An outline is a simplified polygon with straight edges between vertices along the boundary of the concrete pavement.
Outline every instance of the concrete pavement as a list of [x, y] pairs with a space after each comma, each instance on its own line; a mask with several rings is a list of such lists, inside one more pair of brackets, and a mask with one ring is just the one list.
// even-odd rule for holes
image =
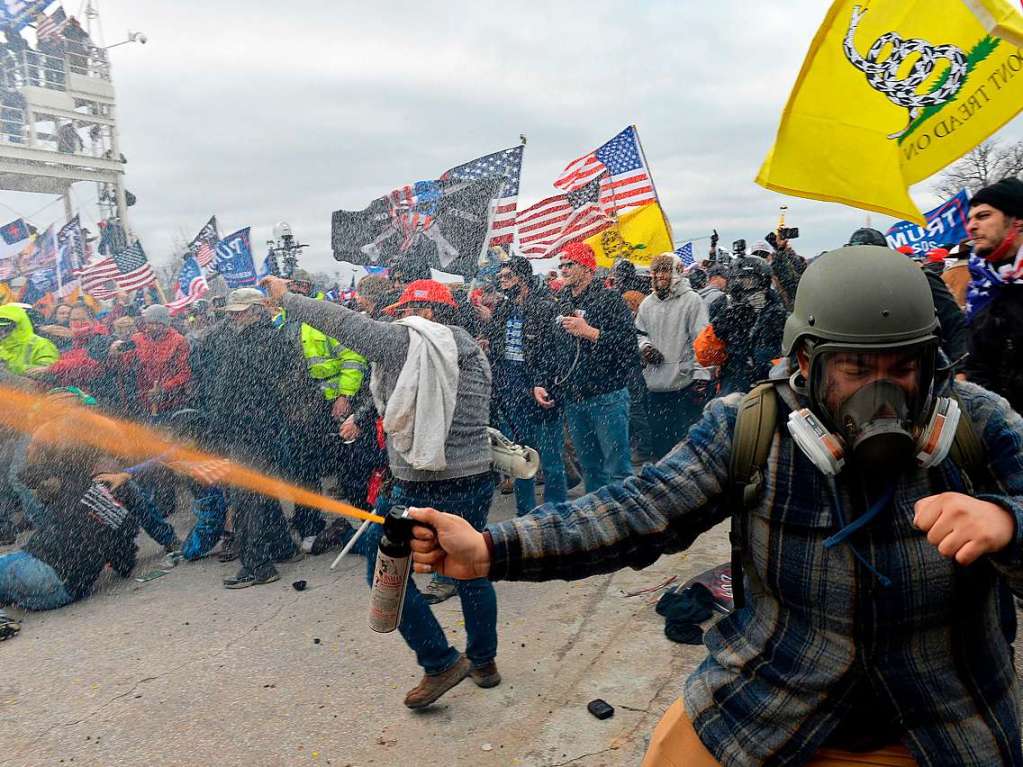
[[[418, 682], [419, 668], [398, 633], [380, 636], [367, 629], [365, 560], [354, 556], [331, 574], [332, 553], [281, 567], [281, 582], [232, 593], [219, 584], [237, 566], [209, 560], [181, 565], [162, 578], [142, 584], [104, 574], [93, 597], [55, 612], [25, 614], [20, 637], [0, 644], [0, 766], [9, 767], [44, 765], [151, 766], [404, 765], [412, 764], [577, 766], [638, 765], [659, 714], [678, 696], [686, 674], [703, 658], [704, 648], [673, 644], [663, 636], [663, 619], [654, 613], [653, 596], [623, 594], [657, 585], [673, 574], [684, 579], [727, 559], [726, 524], [706, 535], [689, 553], [663, 558], [650, 568], [566, 583], [498, 583], [499, 666], [505, 681], [497, 688], [482, 691], [468, 679], [423, 713], [410, 712], [401, 705], [405, 692]], [[464, 628], [457, 598], [434, 608], [453, 644], [464, 647]], [[135, 576], [160, 566], [161, 552], [145, 539]], [[616, 708], [615, 717], [600, 722], [586, 711], [587, 702], [600, 696]], [[513, 515], [511, 496], [497, 497], [492, 520]], [[182, 533], [193, 520], [181, 511], [172, 520]], [[297, 593], [290, 584], [300, 577], [309, 588]]]

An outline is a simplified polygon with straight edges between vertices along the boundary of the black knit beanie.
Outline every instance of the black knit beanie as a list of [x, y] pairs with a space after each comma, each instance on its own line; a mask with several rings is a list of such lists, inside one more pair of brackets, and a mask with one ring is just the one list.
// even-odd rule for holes
[[1017, 178], [1009, 177], [981, 189], [970, 199], [970, 206], [974, 207], [981, 204], [987, 204], [1007, 215], [1016, 218], [1023, 218], [1023, 181]]

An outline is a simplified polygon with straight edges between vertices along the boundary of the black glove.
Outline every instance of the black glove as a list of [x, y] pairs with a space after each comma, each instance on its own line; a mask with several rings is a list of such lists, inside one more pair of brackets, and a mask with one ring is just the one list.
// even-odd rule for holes
[[663, 354], [657, 349], [651, 345], [642, 346], [641, 354], [644, 361], [653, 365], [658, 365], [664, 362], [665, 359]]

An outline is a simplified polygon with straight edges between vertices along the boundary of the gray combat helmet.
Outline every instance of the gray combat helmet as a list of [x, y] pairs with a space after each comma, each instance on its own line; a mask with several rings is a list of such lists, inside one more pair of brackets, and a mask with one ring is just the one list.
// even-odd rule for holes
[[926, 277], [918, 266], [897, 252], [883, 247], [864, 245], [845, 247], [825, 253], [813, 261], [803, 274], [796, 292], [793, 311], [786, 321], [782, 349], [785, 356], [791, 356], [802, 339], [813, 338], [827, 344], [866, 349], [887, 349], [937, 341], [935, 334], [938, 324], [932, 296]]

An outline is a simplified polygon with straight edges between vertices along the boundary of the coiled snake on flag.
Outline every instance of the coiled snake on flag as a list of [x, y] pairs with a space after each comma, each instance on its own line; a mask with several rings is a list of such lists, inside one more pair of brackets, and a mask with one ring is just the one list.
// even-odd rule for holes
[[[864, 73], [870, 86], [882, 93], [893, 103], [909, 110], [909, 125], [888, 137], [894, 140], [906, 132], [925, 107], [941, 105], [953, 98], [964, 82], [968, 69], [967, 55], [955, 45], [932, 45], [919, 38], [904, 39], [895, 32], [885, 33], [876, 40], [863, 57], [855, 49], [854, 36], [859, 23], [866, 11], [859, 6], [854, 6], [843, 47], [848, 60]], [[949, 63], [948, 73], [941, 85], [931, 92], [921, 94], [916, 91], [932, 74], [942, 59]], [[906, 77], [899, 80], [899, 70], [911, 55], [920, 54]], [[880, 62], [879, 58], [887, 46], [891, 46], [889, 55]]]

